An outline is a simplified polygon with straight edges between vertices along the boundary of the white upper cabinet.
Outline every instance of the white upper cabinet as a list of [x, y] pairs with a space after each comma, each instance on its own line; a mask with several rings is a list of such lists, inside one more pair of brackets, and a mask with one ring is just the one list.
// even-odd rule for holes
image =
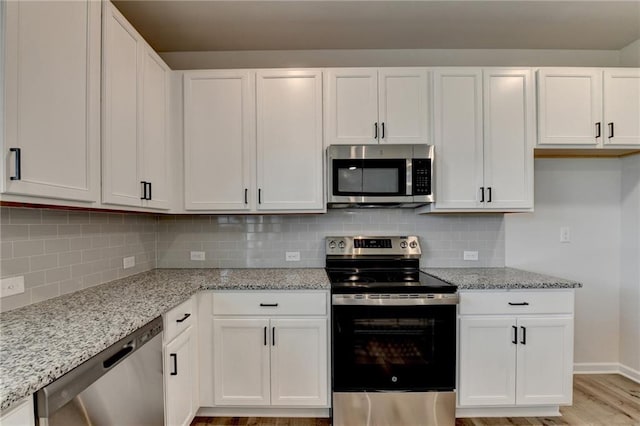
[[550, 69], [539, 69], [538, 74], [538, 103], [539, 107], [538, 116], [539, 136], [538, 145], [554, 144], [573, 145], [597, 145], [601, 139], [602, 111], [602, 94], [601, 71], [597, 69], [587, 68], [554, 68]]
[[184, 73], [184, 123], [185, 141], [184, 145], [185, 161], [185, 210], [197, 210], [248, 211], [253, 209], [258, 198], [253, 186], [255, 166], [255, 80], [254, 73], [246, 70], [229, 71], [190, 71]]
[[506, 69], [451, 68], [434, 70], [434, 126], [436, 202], [427, 207], [428, 211], [467, 211], [479, 209], [501, 211], [532, 209], [533, 205], [533, 146], [535, 142], [535, 119], [532, 75], [530, 69]]
[[3, 2], [4, 52], [4, 104], [2, 109], [4, 115], [2, 177], [2, 193], [88, 202], [98, 202], [100, 183], [100, 3], [93, 1], [53, 2], [10, 1]]
[[485, 208], [498, 209], [526, 209], [533, 208], [533, 169], [534, 165], [533, 150], [535, 142], [535, 113], [534, 88], [532, 74], [529, 69], [516, 70], [504, 69], [485, 69], [483, 73], [484, 127], [484, 174]]
[[471, 69], [443, 69], [434, 71], [434, 128], [435, 164], [434, 169], [436, 189], [435, 194], [437, 208], [452, 209], [481, 208], [482, 204], [478, 195], [483, 181], [482, 94], [482, 70], [469, 68]]
[[340, 68], [327, 70], [325, 76], [325, 126], [325, 146], [336, 144], [375, 144], [379, 143], [418, 144], [426, 144], [430, 141], [428, 124], [429, 112], [428, 71], [424, 68]]
[[540, 68], [538, 72], [538, 147], [562, 147], [573, 146], [597, 148], [611, 146], [618, 148], [630, 145], [640, 145], [640, 70], [616, 68], [609, 69], [591, 68]]
[[283, 212], [324, 212], [323, 184], [322, 113], [322, 75], [320, 70], [226, 70], [186, 71], [183, 79], [184, 97], [185, 207], [186, 211], [193, 210], [230, 213], [241, 212], [255, 213], [260, 211]]
[[148, 182], [148, 198], [143, 206], [157, 208], [168, 209], [170, 200], [170, 182], [168, 170], [169, 150], [168, 126], [169, 100], [168, 77], [169, 69], [162, 59], [147, 45], [142, 52], [141, 77], [141, 135], [140, 139], [141, 149], [141, 169], [142, 181]]
[[640, 69], [606, 69], [603, 76], [604, 92], [604, 104], [603, 140], [605, 145], [635, 145], [640, 146]]
[[103, 203], [137, 207], [168, 208], [169, 200], [167, 156], [168, 68], [115, 7], [109, 2], [104, 2], [103, 25], [103, 127], [102, 155]]
[[325, 130], [325, 145], [338, 144], [365, 144], [378, 142], [376, 131], [378, 119], [378, 96], [377, 69], [365, 68], [330, 69], [325, 72], [324, 81], [325, 114], [324, 118]]
[[261, 211], [291, 210], [302, 211], [320, 211], [324, 210], [323, 187], [322, 107], [322, 75], [320, 70], [270, 70], [258, 71], [256, 76], [257, 100], [257, 178], [258, 201], [257, 209]]

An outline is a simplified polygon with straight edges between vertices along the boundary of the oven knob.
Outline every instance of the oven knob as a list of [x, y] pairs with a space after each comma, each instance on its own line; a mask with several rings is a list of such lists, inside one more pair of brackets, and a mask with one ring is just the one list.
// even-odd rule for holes
[[329, 243], [329, 247], [330, 249], [334, 249], [336, 248], [336, 244], [335, 241], [330, 241]]
[[340, 241], [338, 245], [340, 249], [344, 249], [345, 247], [345, 243], [344, 241]]
[[411, 249], [412, 248], [416, 248], [417, 246], [417, 242], [415, 241], [411, 241], [409, 245]]
[[400, 241], [400, 246], [402, 249], [406, 249], [407, 247], [407, 243], [406, 241], [402, 241], [401, 243]]
[[391, 379], [393, 383], [395, 383], [399, 380], [398, 379], [396, 376], [391, 376], [393, 377]]

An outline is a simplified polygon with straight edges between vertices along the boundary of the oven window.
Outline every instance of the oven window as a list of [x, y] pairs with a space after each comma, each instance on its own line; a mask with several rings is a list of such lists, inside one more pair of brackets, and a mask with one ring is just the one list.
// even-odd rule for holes
[[333, 195], [358, 196], [370, 195], [379, 196], [394, 196], [406, 194], [406, 160], [401, 159], [379, 160], [333, 160]]
[[334, 306], [333, 319], [333, 382], [335, 391], [412, 390], [440, 390], [453, 389], [455, 385], [455, 306], [386, 306], [365, 307], [359, 306]]

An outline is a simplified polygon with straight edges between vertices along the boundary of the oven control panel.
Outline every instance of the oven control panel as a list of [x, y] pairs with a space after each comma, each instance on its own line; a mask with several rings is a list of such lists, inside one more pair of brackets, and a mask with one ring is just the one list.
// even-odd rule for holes
[[326, 255], [348, 256], [361, 255], [391, 255], [414, 256], [419, 256], [421, 253], [418, 236], [353, 236], [349, 237], [343, 236], [338, 236], [334, 237], [326, 237]]

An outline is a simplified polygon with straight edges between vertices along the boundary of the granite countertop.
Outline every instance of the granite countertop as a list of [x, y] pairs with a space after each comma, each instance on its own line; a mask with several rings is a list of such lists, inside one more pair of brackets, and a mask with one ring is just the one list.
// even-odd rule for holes
[[555, 289], [578, 288], [583, 287], [581, 283], [569, 280], [513, 268], [424, 268], [423, 271], [444, 281], [451, 284], [457, 285], [459, 290], [505, 289]]
[[200, 290], [228, 290], [232, 289], [255, 290], [330, 289], [330, 284], [323, 268], [311, 269], [158, 269], [114, 281], [11, 311], [0, 314], [0, 410], [5, 410], [16, 402], [40, 389], [165, 312], [178, 305]]

